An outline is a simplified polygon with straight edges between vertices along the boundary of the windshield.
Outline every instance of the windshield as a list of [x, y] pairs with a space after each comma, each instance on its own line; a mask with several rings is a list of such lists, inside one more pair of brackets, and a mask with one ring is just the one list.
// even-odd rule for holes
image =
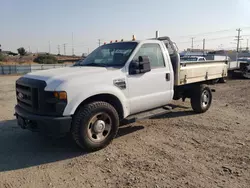
[[123, 67], [133, 51], [137, 45], [137, 43], [135, 42], [124, 42], [120, 43], [111, 43], [100, 47], [95, 50], [90, 54], [83, 60], [78, 61], [75, 65], [76, 66], [92, 66], [111, 67]]

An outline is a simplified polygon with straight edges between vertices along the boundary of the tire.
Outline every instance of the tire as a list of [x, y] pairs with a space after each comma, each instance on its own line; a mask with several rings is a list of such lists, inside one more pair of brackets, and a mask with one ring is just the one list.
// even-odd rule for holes
[[[192, 96], [191, 97], [191, 105], [194, 112], [199, 113], [203, 113], [207, 111], [210, 107], [212, 102], [212, 94], [211, 90], [208, 86], [204, 85], [202, 85], [194, 89], [194, 92]], [[206, 95], [206, 97], [203, 96]]]
[[249, 79], [250, 79], [250, 65], [246, 67], [244, 68], [246, 69], [244, 69], [242, 74], [244, 78]]
[[113, 106], [108, 103], [99, 101], [97, 102], [90, 103], [81, 107], [76, 113], [73, 118], [72, 128], [71, 130], [72, 136], [74, 140], [78, 146], [86, 151], [96, 151], [104, 148], [111, 143], [117, 134], [119, 126], [119, 117], [117, 112]]

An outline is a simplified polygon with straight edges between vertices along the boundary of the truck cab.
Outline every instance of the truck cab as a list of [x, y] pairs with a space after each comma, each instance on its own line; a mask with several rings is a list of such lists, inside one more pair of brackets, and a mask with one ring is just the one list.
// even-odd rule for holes
[[16, 81], [16, 91], [17, 103], [15, 107], [15, 113], [18, 123], [22, 128], [40, 132], [51, 135], [65, 134], [70, 132], [77, 145], [86, 150], [97, 150], [106, 147], [116, 136], [120, 123], [125, 119], [139, 113], [153, 109], [162, 107], [168, 104], [173, 100], [191, 98], [191, 105], [195, 112], [199, 113], [203, 113], [209, 109], [212, 101], [212, 94], [210, 88], [203, 84], [219, 77], [226, 76], [223, 72], [226, 68], [225, 62], [212, 62], [212, 65], [208, 64], [202, 66], [196, 62], [190, 65], [181, 65], [178, 50], [175, 44], [167, 37], [162, 38], [150, 39], [139, 41], [135, 40], [123, 42], [118, 42], [102, 45], [74, 66], [34, 72], [24, 75]]

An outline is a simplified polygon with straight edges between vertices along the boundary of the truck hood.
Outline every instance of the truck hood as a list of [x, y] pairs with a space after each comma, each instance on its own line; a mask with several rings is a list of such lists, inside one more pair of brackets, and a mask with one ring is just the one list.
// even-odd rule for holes
[[54, 88], [61, 84], [62, 82], [71, 80], [72, 79], [82, 77], [95, 76], [98, 74], [104, 74], [108, 72], [109, 71], [113, 71], [118, 69], [107, 68], [103, 67], [90, 67], [84, 66], [80, 67], [76, 66], [74, 67], [68, 67], [52, 69], [39, 71], [29, 73], [24, 76], [24, 77], [34, 79], [45, 81], [47, 84], [47, 85]]

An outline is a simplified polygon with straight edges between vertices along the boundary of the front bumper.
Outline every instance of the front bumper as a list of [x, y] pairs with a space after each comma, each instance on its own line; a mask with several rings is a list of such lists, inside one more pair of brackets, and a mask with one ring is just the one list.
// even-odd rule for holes
[[24, 129], [28, 129], [35, 132], [39, 132], [46, 135], [51, 136], [59, 136], [69, 132], [71, 127], [72, 118], [71, 116], [67, 117], [57, 117], [43, 116], [31, 114], [31, 113], [26, 111], [17, 105], [15, 107], [15, 114], [19, 126]]

